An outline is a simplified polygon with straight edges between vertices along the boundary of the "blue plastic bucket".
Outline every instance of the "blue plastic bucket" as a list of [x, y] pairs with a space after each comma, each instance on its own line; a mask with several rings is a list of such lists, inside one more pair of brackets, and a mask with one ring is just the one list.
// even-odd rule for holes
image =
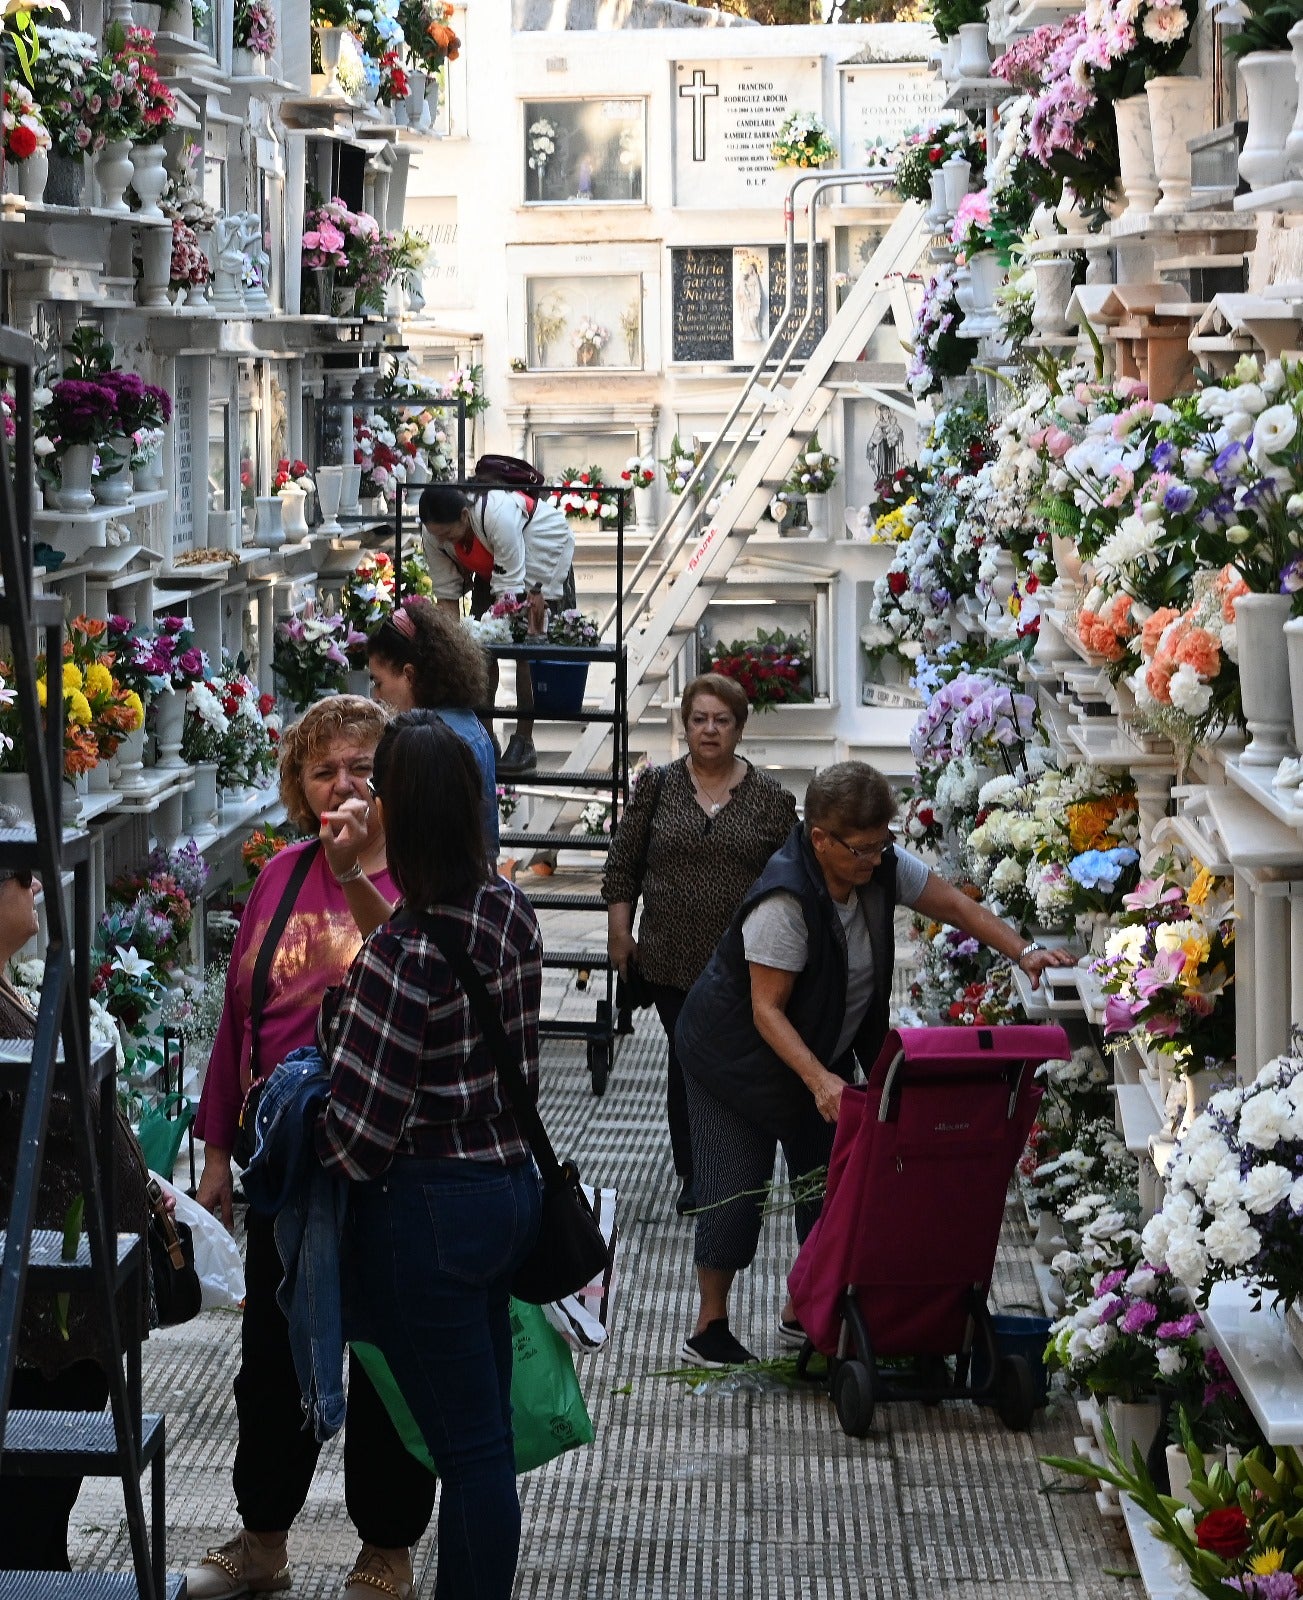
[[[1052, 1320], [1042, 1316], [1030, 1315], [992, 1314], [998, 1356], [1021, 1356], [1027, 1363], [1031, 1373], [1037, 1406], [1045, 1406], [1048, 1395], [1049, 1375], [1044, 1362], [1044, 1355]], [[984, 1348], [979, 1340], [974, 1347], [970, 1379], [974, 1388], [980, 1388], [987, 1380]]]
[[531, 662], [531, 675], [533, 684], [535, 709], [541, 716], [550, 713], [559, 715], [582, 710], [589, 663], [581, 661], [539, 659]]

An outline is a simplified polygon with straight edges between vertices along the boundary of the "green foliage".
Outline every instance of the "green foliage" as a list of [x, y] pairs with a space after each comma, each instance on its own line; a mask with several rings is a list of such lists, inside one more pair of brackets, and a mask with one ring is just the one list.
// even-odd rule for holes
[[954, 37], [962, 26], [986, 21], [986, 0], [932, 0], [930, 11], [932, 24], [939, 38], [944, 41]]
[[1229, 55], [1237, 58], [1256, 51], [1284, 52], [1291, 49], [1288, 34], [1295, 23], [1303, 19], [1303, 0], [1271, 0], [1265, 4], [1260, 0], [1241, 0], [1241, 10], [1246, 14], [1238, 32], [1224, 38], [1224, 48]]

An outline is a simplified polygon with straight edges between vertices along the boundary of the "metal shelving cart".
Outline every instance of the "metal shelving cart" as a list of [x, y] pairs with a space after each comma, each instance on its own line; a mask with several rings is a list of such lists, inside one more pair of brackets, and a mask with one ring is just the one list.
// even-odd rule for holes
[[[497, 660], [567, 662], [610, 665], [614, 671], [611, 709], [579, 709], [564, 712], [509, 704], [484, 709], [499, 721], [526, 718], [536, 723], [609, 724], [611, 766], [582, 772], [543, 768], [499, 780], [559, 801], [562, 810], [575, 802], [571, 791], [588, 791], [610, 802], [613, 834], [628, 793], [627, 651], [623, 635], [625, 518], [631, 491], [612, 487], [603, 492], [617, 497], [616, 538], [616, 600], [611, 639], [594, 648], [513, 644], [488, 647]], [[535, 888], [525, 890], [535, 910], [587, 911], [599, 918], [600, 945], [593, 949], [545, 946], [543, 963], [546, 968], [570, 970], [582, 975], [585, 990], [598, 977], [593, 1020], [543, 1021], [540, 1030], [542, 1037], [584, 1040], [593, 1093], [603, 1095], [610, 1077], [617, 1029], [616, 978], [605, 949], [605, 903], [599, 892], [569, 891], [562, 888]], [[501, 844], [542, 850], [606, 852], [611, 838], [608, 834], [577, 834], [556, 826], [546, 829], [502, 829]], [[409, 495], [419, 498], [421, 486], [400, 486], [395, 505], [395, 570], [401, 574], [406, 500]], [[462, 478], [446, 485], [473, 494], [506, 486]], [[567, 486], [545, 484], [518, 491], [540, 499], [567, 492]]]

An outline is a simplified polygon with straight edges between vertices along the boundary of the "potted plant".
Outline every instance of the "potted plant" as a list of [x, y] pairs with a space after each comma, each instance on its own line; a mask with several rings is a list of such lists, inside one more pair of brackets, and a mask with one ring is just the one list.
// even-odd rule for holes
[[48, 174], [48, 157], [53, 141], [31, 89], [15, 77], [4, 81], [0, 111], [0, 137], [5, 165], [16, 167], [20, 191], [30, 202], [39, 202], [43, 195]]
[[812, 702], [809, 640], [804, 634], [788, 634], [779, 628], [769, 632], [759, 628], [754, 638], [736, 641], [728, 645], [718, 641], [710, 652], [704, 670], [735, 679], [745, 691], [752, 709], [762, 712], [777, 706]]
[[823, 450], [816, 434], [811, 436], [783, 488], [791, 495], [804, 498], [810, 538], [825, 537], [828, 531], [827, 494], [836, 480], [838, 459]]
[[302, 614], [281, 619], [274, 628], [273, 673], [296, 710], [302, 711], [312, 702], [329, 694], [343, 692], [349, 661], [347, 650], [360, 642], [344, 617], [337, 613], [318, 615], [309, 604]]
[[160, 688], [151, 705], [159, 767], [185, 766], [181, 753], [186, 706], [186, 694], [192, 686], [207, 678], [209, 670], [207, 655], [199, 646], [191, 619], [185, 616], [169, 615], [160, 619], [158, 633], [153, 639], [153, 650], [147, 664], [149, 671], [160, 676]]
[[237, 78], [265, 74], [267, 61], [273, 54], [277, 41], [277, 34], [275, 13], [268, 0], [235, 0], [232, 33], [233, 55], [232, 72]]
[[957, 39], [959, 44], [955, 60], [955, 67], [959, 78], [984, 79], [990, 75], [990, 60], [987, 42], [986, 0], [933, 0], [929, 15], [938, 37], [943, 43]]
[[69, 206], [80, 205], [84, 175], [83, 157], [91, 142], [91, 135], [72, 97], [100, 56], [96, 42], [90, 34], [39, 24], [35, 25], [38, 47], [30, 64], [32, 94], [52, 141], [50, 174], [46, 192], [47, 203]]
[[795, 111], [788, 116], [779, 129], [771, 147], [771, 153], [777, 167], [816, 168], [836, 161], [837, 151], [827, 128], [813, 112]]
[[[543, 655], [531, 662], [535, 707], [541, 715], [565, 715], [582, 709], [589, 662], [572, 658], [553, 658]], [[596, 622], [574, 607], [556, 612], [549, 607], [545, 636], [545, 645], [562, 647], [570, 651], [591, 650], [599, 644], [600, 635]], [[525, 643], [533, 642], [527, 633], [522, 636]]]

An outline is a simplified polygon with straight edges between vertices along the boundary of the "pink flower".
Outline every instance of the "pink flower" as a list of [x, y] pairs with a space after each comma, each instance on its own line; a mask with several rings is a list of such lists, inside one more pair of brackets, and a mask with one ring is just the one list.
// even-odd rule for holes
[[1140, 1008], [1134, 1006], [1119, 995], [1110, 995], [1107, 1000], [1105, 1010], [1105, 1034], [1111, 1034], [1129, 1031], [1134, 1024], [1137, 1013]]

